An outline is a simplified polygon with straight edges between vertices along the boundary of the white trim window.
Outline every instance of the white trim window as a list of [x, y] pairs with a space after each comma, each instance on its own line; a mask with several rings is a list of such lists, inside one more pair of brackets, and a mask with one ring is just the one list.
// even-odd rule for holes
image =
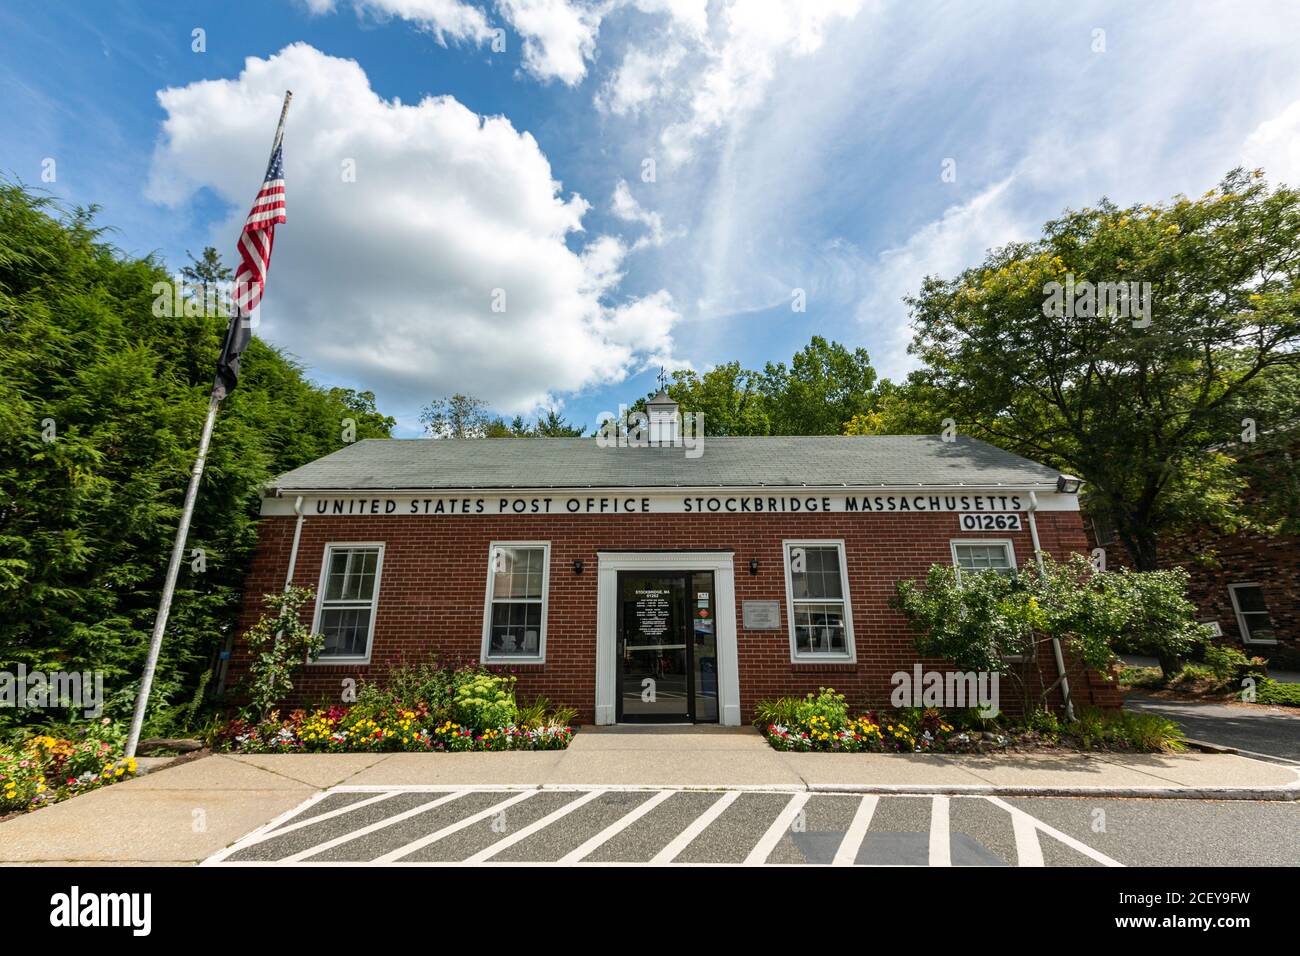
[[1227, 586], [1243, 643], [1250, 644], [1277, 644], [1276, 636], [1262, 588], [1258, 583], [1240, 583]]
[[[1013, 543], [1010, 539], [952, 539], [950, 544], [958, 585], [963, 572], [974, 573], [991, 570], [1008, 577], [1015, 577], [1017, 569]], [[1025, 654], [1002, 654], [1003, 661], [1018, 663], [1034, 660], [1035, 647]]]
[[549, 542], [492, 542], [489, 552], [482, 649], [482, 661], [496, 663], [541, 662], [545, 661], [545, 644], [549, 581]]
[[368, 663], [373, 639], [384, 552], [383, 543], [329, 543], [325, 547], [312, 632], [324, 634], [327, 641], [317, 663], [356, 662]]
[[844, 543], [840, 540], [783, 541], [789, 628], [792, 660], [854, 662], [855, 653]]
[[953, 560], [959, 581], [962, 571], [974, 572], [985, 570], [993, 570], [1006, 575], [1015, 575], [1017, 568], [1013, 544], [1010, 539], [956, 539], [950, 541]]

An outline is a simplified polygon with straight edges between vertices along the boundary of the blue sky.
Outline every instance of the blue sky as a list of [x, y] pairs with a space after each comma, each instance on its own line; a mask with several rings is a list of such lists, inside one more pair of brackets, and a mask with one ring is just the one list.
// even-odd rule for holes
[[[909, 369], [906, 305], [925, 274], [952, 274], [980, 260], [986, 247], [1035, 236], [1044, 220], [1107, 195], [1123, 204], [1204, 192], [1235, 164], [1262, 165], [1272, 181], [1300, 181], [1300, 6], [1293, 3], [897, 3], [854, 0], [274, 0], [192, 3], [0, 1], [0, 171], [75, 203], [99, 203], [121, 249], [157, 253], [173, 267], [210, 242], [233, 260], [234, 238], [260, 178], [283, 89], [295, 89], [285, 146], [289, 220], [279, 232], [259, 334], [301, 359], [318, 381], [374, 389], [403, 434], [417, 434], [420, 405], [456, 390], [476, 394], [507, 415], [553, 405], [585, 424], [651, 389], [657, 368], [785, 360], [815, 333], [867, 348], [881, 373], [897, 377]], [[806, 312], [791, 309], [795, 289], [804, 291]], [[47, 159], [54, 159], [55, 181], [41, 181]]]

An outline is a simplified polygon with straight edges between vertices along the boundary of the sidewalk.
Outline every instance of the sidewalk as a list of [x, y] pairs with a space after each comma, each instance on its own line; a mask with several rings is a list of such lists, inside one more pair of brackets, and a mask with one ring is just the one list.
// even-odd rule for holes
[[446, 754], [213, 755], [142, 776], [0, 824], [0, 863], [195, 863], [328, 788], [505, 786], [527, 788], [650, 787], [867, 793], [939, 793], [1020, 796], [1167, 797], [1268, 800], [1300, 798], [1300, 770], [1230, 754], [1138, 755], [991, 755], [987, 756], [787, 754], [776, 752], [751, 728], [680, 728], [645, 730], [589, 728], [579, 733], [568, 751]]

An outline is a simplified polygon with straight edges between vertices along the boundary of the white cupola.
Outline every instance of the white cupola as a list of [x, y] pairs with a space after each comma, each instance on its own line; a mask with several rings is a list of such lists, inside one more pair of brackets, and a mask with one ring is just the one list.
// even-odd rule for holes
[[668, 396], [663, 388], [647, 402], [647, 412], [649, 440], [652, 445], [677, 445], [681, 439], [681, 418], [678, 404]]

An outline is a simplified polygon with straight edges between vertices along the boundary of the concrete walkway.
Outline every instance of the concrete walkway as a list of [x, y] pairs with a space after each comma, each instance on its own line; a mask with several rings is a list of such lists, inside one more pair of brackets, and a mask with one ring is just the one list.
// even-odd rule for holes
[[867, 793], [940, 793], [1000, 795], [1174, 796], [1250, 799], [1296, 799], [1300, 794], [1300, 770], [1229, 754], [1141, 755], [1006, 755], [988, 756], [783, 754], [772, 750], [752, 728], [680, 728], [640, 730], [589, 728], [579, 733], [568, 751], [477, 754], [213, 755], [165, 769], [0, 823], [0, 863], [197, 863], [330, 787], [508, 786], [543, 788], [632, 786]]

